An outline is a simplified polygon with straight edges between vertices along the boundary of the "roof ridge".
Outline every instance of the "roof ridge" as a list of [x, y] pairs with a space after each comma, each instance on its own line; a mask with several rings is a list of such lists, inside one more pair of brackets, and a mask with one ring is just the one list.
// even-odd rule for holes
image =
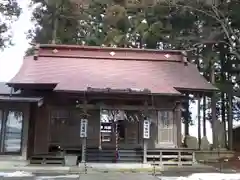
[[163, 49], [165, 50], [159, 49], [152, 49], [134, 48], [130, 48], [114, 47], [96, 46], [79, 45], [75, 45], [57, 44], [38, 44], [37, 46], [42, 49], [52, 48], [65, 49], [74, 49], [91, 50], [103, 50], [122, 51], [143, 52], [147, 52], [170, 53], [177, 53], [182, 54], [184, 50], [179, 50]]
[[82, 59], [91, 59], [108, 60], [120, 60], [137, 61], [157, 61], [172, 62], [176, 62], [183, 63], [183, 60], [175, 60], [167, 59], [151, 58], [141, 58], [127, 57], [123, 58], [119, 57], [114, 57], [104, 56], [100, 57], [94, 56], [96, 57], [91, 56], [77, 55], [78, 56], [68, 55], [60, 55], [62, 56], [56, 55], [45, 55], [39, 54], [38, 57], [42, 57], [57, 58], [61, 59], [62, 58]]
[[156, 61], [172, 61], [185, 62], [184, 59], [184, 55], [183, 51], [167, 50], [152, 50], [124, 48], [114, 48], [102, 47], [86, 46], [54, 45], [39, 45], [35, 47], [35, 49], [34, 60], [38, 60], [38, 57], [46, 57], [69, 58], [86, 58], [90, 59], [123, 60], [133, 60]]

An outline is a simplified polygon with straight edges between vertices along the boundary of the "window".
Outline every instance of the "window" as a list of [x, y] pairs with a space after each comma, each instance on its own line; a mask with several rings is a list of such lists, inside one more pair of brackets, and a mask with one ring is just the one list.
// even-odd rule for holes
[[17, 153], [17, 154], [21, 152], [22, 146], [22, 137], [23, 119], [23, 112], [19, 111], [7, 110], [6, 111], [0, 110], [0, 153]]
[[3, 144], [2, 146], [4, 138], [3, 137], [3, 129], [4, 131], [3, 126], [3, 122], [4, 124], [3, 117], [3, 110], [0, 110], [0, 152], [2, 152], [2, 150]]
[[3, 112], [4, 111], [0, 110], [0, 136], [2, 134], [2, 130], [3, 118]]
[[168, 127], [172, 125], [173, 112], [171, 111], [159, 111], [158, 114], [158, 119], [160, 120], [161, 126], [162, 127], [168, 128]]
[[127, 5], [138, 5], [142, 4], [142, 0], [127, 0]]
[[158, 140], [157, 140], [160, 144], [162, 143], [166, 145], [166, 144], [170, 144], [172, 146], [174, 139], [173, 116], [173, 111], [169, 110], [164, 110], [166, 111], [158, 111]]
[[169, 112], [165, 111], [166, 112], [162, 112], [162, 118], [161, 116], [162, 122], [164, 127], [168, 127], [170, 125]]
[[4, 152], [21, 152], [22, 134], [23, 117], [23, 113], [22, 112], [14, 111], [9, 111], [7, 117], [5, 126], [4, 141]]

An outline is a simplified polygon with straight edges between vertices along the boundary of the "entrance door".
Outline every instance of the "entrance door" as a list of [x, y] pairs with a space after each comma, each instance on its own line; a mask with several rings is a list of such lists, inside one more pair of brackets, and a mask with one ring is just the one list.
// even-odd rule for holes
[[114, 133], [115, 126], [114, 121], [114, 112], [113, 112], [110, 110], [104, 109], [100, 111], [100, 142], [99, 147], [101, 147], [101, 148], [107, 145], [107, 146], [110, 145], [114, 144], [115, 140], [114, 135], [115, 131]]
[[110, 110], [104, 109], [106, 110], [101, 110], [100, 115], [100, 127], [101, 125], [100, 134], [100, 146], [103, 147], [111, 147], [115, 148], [116, 147], [116, 143], [118, 144], [125, 143], [125, 138], [126, 140], [125, 133], [125, 114], [123, 111], [117, 110]]
[[159, 143], [161, 147], [166, 148], [174, 147], [174, 134], [173, 117], [173, 111], [158, 111], [158, 143]]

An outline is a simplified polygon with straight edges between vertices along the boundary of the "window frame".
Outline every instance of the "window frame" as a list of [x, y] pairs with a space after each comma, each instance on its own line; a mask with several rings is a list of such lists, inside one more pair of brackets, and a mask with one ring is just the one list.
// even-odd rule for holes
[[[25, 113], [23, 109], [19, 108], [0, 108], [0, 111], [2, 111], [2, 123], [1, 121], [2, 127], [1, 127], [2, 129], [0, 135], [0, 155], [20, 155], [22, 154], [23, 144], [23, 132], [25, 121]], [[22, 114], [21, 132], [20, 145], [20, 150], [18, 151], [6, 151], [5, 148], [6, 130], [7, 121], [8, 116], [11, 111], [14, 112], [21, 112]]]
[[[161, 128], [171, 128], [169, 127], [173, 126], [174, 120], [174, 114], [173, 110], [169, 110], [171, 109], [167, 110], [159, 110], [157, 111], [157, 115], [158, 123], [160, 123]], [[163, 116], [164, 117], [163, 113], [167, 113], [167, 117], [164, 121], [163, 118], [164, 120]], [[168, 125], [165, 124], [167, 118], [167, 121]]]

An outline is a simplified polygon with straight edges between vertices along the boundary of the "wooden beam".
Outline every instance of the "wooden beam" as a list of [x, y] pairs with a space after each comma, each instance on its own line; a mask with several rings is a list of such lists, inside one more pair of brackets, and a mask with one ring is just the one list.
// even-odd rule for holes
[[161, 107], [154, 107], [150, 106], [146, 107], [143, 105], [144, 106], [130, 105], [119, 105], [113, 106], [101, 104], [88, 104], [86, 105], [82, 104], [78, 104], [77, 106], [78, 108], [95, 109], [102, 109], [117, 110], [115, 109], [122, 110], [139, 110], [143, 111], [147, 109], [148, 110], [157, 110], [174, 109], [175, 107], [175, 105], [171, 107], [165, 107], [167, 108]]
[[179, 101], [177, 104], [176, 102], [176, 106], [174, 110], [175, 110], [176, 116], [175, 114], [176, 119], [175, 123], [177, 124], [177, 146], [180, 147], [181, 147], [182, 143], [182, 137], [181, 133], [182, 135], [181, 131], [182, 127], [181, 126], [181, 118], [182, 114], [181, 109], [182, 109], [182, 105]]
[[[184, 124], [185, 136], [189, 136], [189, 112], [190, 114], [189, 109], [189, 98], [186, 99], [188, 99], [185, 104], [184, 108], [186, 108], [186, 112], [187, 116], [186, 114], [187, 118], [186, 116], [187, 119], [185, 119]], [[190, 95], [185, 95], [188, 96]]]
[[[155, 100], [161, 99], [162, 101], [163, 97], [165, 99], [180, 99], [184, 97], [181, 95], [162, 94], [136, 94], [131, 94], [125, 93], [127, 94], [115, 93], [103, 93], [89, 92], [85, 92], [85, 95], [89, 101], [94, 100], [121, 100], [144, 101], [146, 100], [151, 101], [151, 100], [153, 96]], [[66, 92], [56, 92], [52, 94], [57, 97], [60, 96], [60, 97], [64, 96], [78, 99], [79, 100], [83, 100], [84, 98], [84, 93], [79, 92], [73, 93], [75, 92], [70, 93]]]

